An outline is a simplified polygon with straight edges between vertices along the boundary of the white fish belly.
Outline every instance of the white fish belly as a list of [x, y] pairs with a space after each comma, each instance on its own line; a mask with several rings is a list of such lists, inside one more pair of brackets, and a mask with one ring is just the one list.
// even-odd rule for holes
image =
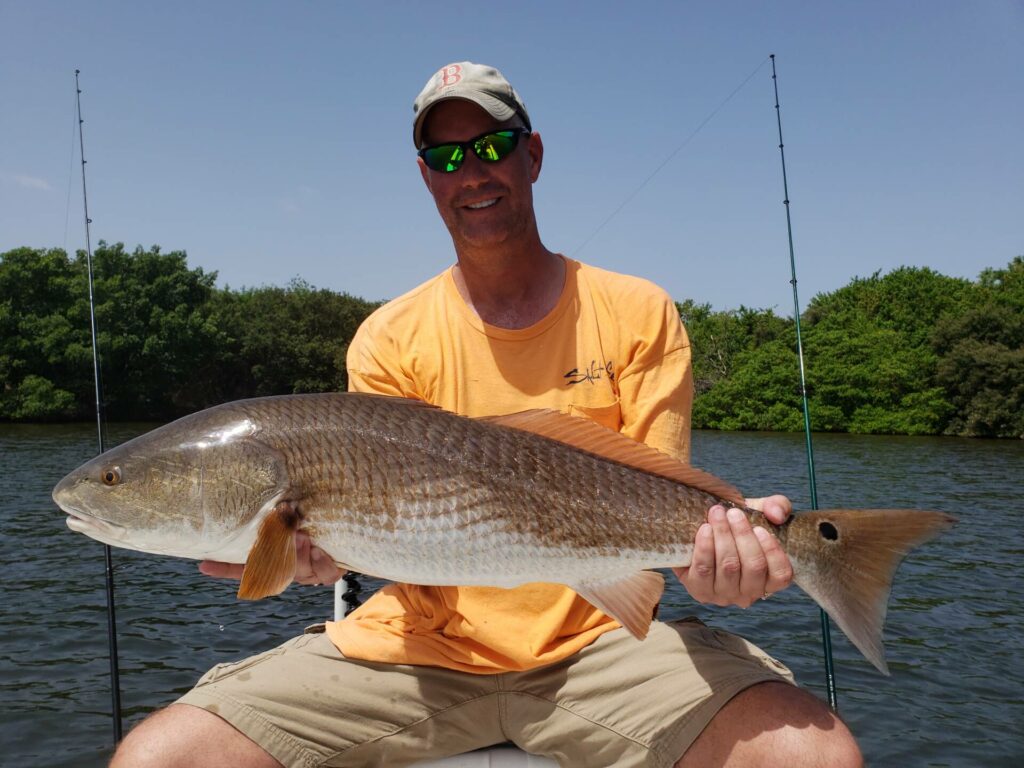
[[693, 546], [643, 551], [548, 546], [531, 536], [501, 529], [497, 526], [480, 524], [457, 531], [440, 528], [410, 534], [366, 528], [323, 532], [315, 540], [335, 561], [358, 572], [403, 583], [440, 586], [485, 586], [512, 587], [531, 582], [582, 584], [636, 572], [645, 569], [684, 565], [689, 562]]

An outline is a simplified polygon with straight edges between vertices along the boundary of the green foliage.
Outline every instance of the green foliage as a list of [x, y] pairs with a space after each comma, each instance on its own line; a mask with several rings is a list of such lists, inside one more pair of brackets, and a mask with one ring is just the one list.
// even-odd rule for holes
[[75, 298], [86, 293], [85, 276], [61, 249], [42, 250], [19, 247], [0, 256], [0, 418], [45, 420], [73, 416], [75, 409], [70, 403], [75, 402], [91, 381], [91, 368], [77, 369], [67, 352], [88, 343], [88, 318], [80, 315], [81, 305]]
[[812, 414], [820, 414], [825, 421], [814, 428], [864, 433], [931, 434], [942, 431], [952, 409], [941, 388], [934, 386], [937, 358], [927, 343], [936, 321], [956, 305], [971, 286], [969, 281], [946, 277], [928, 269], [902, 267], [882, 277], [859, 278], [835, 292], [814, 297], [805, 315], [806, 345], [812, 389]]
[[[883, 276], [856, 278], [840, 290], [815, 297], [802, 318], [812, 428], [821, 431], [904, 434], [948, 434], [1024, 438], [1024, 258], [1016, 257], [1006, 269], [986, 269], [976, 282], [944, 276], [928, 269], [904, 267]], [[709, 306], [685, 302], [679, 309], [691, 332], [695, 380], [694, 425], [709, 428], [794, 430], [802, 428], [793, 324], [765, 311], [712, 312]]]
[[928, 348], [911, 345], [904, 333], [889, 327], [880, 327], [865, 318], [859, 318], [857, 324], [843, 329], [821, 325], [808, 329], [805, 351], [808, 361], [808, 378], [812, 383], [811, 412], [823, 416], [824, 422], [811, 421], [815, 429], [858, 433], [933, 434], [940, 431], [951, 409], [940, 390], [926, 386], [934, 374], [935, 357]]
[[[812, 428], [817, 430], [874, 433], [1024, 437], [1024, 257], [1017, 257], [1002, 269], [987, 269], [973, 282], [910, 266], [853, 281], [836, 291], [815, 296], [802, 319]], [[345, 390], [345, 358], [352, 335], [377, 304], [294, 281], [284, 288], [216, 289], [215, 274], [188, 268], [186, 254], [101, 243], [94, 256], [94, 291], [107, 416], [112, 419], [167, 419], [223, 401], [261, 395]], [[81, 252], [70, 258], [62, 250], [21, 248], [0, 254], [0, 419], [41, 421], [92, 418], [95, 404], [86, 256]], [[692, 421], [697, 428], [800, 431], [803, 418], [793, 321], [766, 310], [713, 311], [709, 305], [686, 301], [678, 306], [692, 342], [696, 394]]]
[[803, 428], [796, 352], [782, 340], [771, 340], [765, 344], [741, 351], [735, 356], [733, 373], [695, 400], [693, 414], [694, 426], [733, 430], [774, 430], [793, 431]]
[[307, 392], [344, 391], [347, 387], [345, 360], [349, 343], [359, 325], [378, 305], [349, 295], [312, 287], [296, 279], [287, 288], [265, 287], [234, 292], [226, 290], [217, 293], [214, 304], [214, 319], [217, 326], [231, 335], [222, 353], [220, 400], [228, 400], [240, 397]]
[[677, 305], [691, 341], [696, 398], [693, 409], [693, 425], [700, 428], [763, 430], [797, 428], [800, 412], [790, 410], [799, 400], [796, 355], [787, 345], [787, 339], [792, 337], [793, 321], [777, 317], [771, 310], [760, 311], [741, 306], [738, 310], [715, 312], [707, 305], [688, 300]]
[[948, 433], [973, 436], [1024, 437], [1024, 257], [1018, 256], [1003, 270], [984, 270], [975, 290], [963, 297], [961, 304], [938, 323], [932, 336], [932, 348], [938, 356], [936, 383], [948, 393], [953, 412], [947, 428]]
[[[195, 375], [211, 365], [218, 331], [207, 322], [206, 306], [215, 276], [187, 268], [185, 253], [161, 254], [158, 248], [127, 253], [122, 245], [108, 246], [101, 242], [93, 257], [98, 346], [101, 351], [105, 402], [111, 418], [161, 419], [204, 402], [203, 377]], [[2, 379], [0, 418], [33, 420], [87, 416], [95, 400], [90, 326], [87, 257], [82, 251], [70, 260], [63, 251], [21, 248], [0, 256], [0, 375]]]
[[74, 415], [74, 394], [58, 388], [46, 378], [30, 374], [24, 378], [10, 394], [11, 418], [15, 420], [34, 421], [49, 421]]
[[928, 343], [937, 321], [957, 306], [973, 285], [968, 281], [944, 276], [929, 269], [902, 267], [884, 276], [857, 278], [836, 292], [815, 296], [805, 314], [806, 348], [813, 385], [812, 412], [826, 415], [826, 423], [813, 425], [820, 429], [865, 433], [932, 434], [942, 431], [953, 409], [941, 389], [934, 384], [938, 359]]
[[947, 277], [927, 268], [901, 267], [883, 276], [877, 273], [868, 278], [854, 278], [848, 285], [833, 292], [817, 295], [811, 301], [802, 317], [805, 330], [821, 326], [843, 330], [854, 330], [865, 323], [897, 332], [911, 346], [925, 346], [938, 319], [958, 305], [964, 295], [971, 290], [972, 284], [968, 280]]
[[[264, 288], [233, 292], [214, 288], [215, 274], [188, 268], [185, 252], [161, 253], [159, 248], [127, 250], [120, 244], [109, 246], [101, 242], [93, 257], [94, 291], [106, 415], [111, 419], [165, 420], [226, 400], [249, 396], [346, 388], [344, 361], [348, 342], [360, 322], [377, 305], [296, 282], [287, 288]], [[83, 252], [70, 260], [63, 251], [22, 248], [0, 254], [0, 419], [36, 421], [92, 417], [95, 402], [89, 310], [87, 259]]]
[[[94, 256], [95, 290], [99, 348], [103, 362], [105, 402], [111, 418], [142, 419], [167, 419], [210, 403], [217, 364], [216, 353], [225, 337], [210, 319], [209, 306], [216, 274], [188, 268], [185, 252], [160, 253], [159, 247], [127, 253], [121, 244], [109, 246], [101, 242]], [[77, 349], [79, 360], [91, 355], [91, 349]]]
[[689, 335], [694, 354], [694, 381], [697, 394], [708, 392], [721, 382], [727, 381], [732, 375], [739, 355], [767, 343], [789, 337], [792, 333], [793, 321], [775, 316], [772, 310], [756, 310], [741, 306], [738, 310], [723, 312], [713, 312], [709, 304], [697, 304], [691, 300], [676, 305]]

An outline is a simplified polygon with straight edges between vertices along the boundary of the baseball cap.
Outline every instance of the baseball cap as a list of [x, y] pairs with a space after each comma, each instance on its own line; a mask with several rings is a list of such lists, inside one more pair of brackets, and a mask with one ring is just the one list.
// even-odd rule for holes
[[446, 65], [437, 71], [428, 81], [414, 102], [414, 144], [418, 149], [421, 144], [421, 134], [423, 122], [429, 109], [441, 101], [454, 98], [466, 99], [476, 103], [497, 120], [505, 121], [517, 114], [521, 117], [527, 130], [532, 130], [530, 120], [524, 104], [512, 86], [495, 67], [464, 61]]

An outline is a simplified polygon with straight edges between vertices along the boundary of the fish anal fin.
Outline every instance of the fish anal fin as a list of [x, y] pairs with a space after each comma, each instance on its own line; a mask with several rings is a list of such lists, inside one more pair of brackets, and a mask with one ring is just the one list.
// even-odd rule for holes
[[661, 574], [653, 571], [640, 571], [635, 573], [602, 581], [590, 582], [571, 586], [579, 595], [621, 624], [635, 637], [640, 640], [645, 639], [664, 589], [664, 579]]
[[535, 409], [507, 415], [486, 417], [482, 420], [546, 437], [609, 460], [701, 490], [741, 507], [745, 506], [743, 494], [732, 485], [709, 473], [696, 469], [681, 461], [589, 419], [570, 415], [547, 409]]
[[293, 581], [296, 569], [295, 535], [301, 517], [292, 502], [279, 502], [260, 524], [257, 539], [247, 558], [237, 595], [239, 599], [254, 600], [278, 594], [286, 589]]

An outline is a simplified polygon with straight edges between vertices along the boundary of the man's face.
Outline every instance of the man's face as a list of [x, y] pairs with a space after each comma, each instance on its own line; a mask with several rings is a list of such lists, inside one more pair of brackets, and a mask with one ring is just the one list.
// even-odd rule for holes
[[[448, 173], [433, 171], [418, 157], [418, 162], [424, 181], [433, 196], [439, 212], [457, 247], [464, 245], [472, 247], [493, 246], [514, 241], [518, 237], [531, 232], [535, 226], [532, 202], [532, 184], [539, 175], [543, 151], [539, 135], [520, 136], [519, 144], [512, 153], [497, 163], [488, 163], [479, 159], [472, 150], [467, 150], [465, 160], [457, 171]], [[425, 120], [423, 134], [424, 146], [468, 140], [490, 131], [519, 126], [517, 118], [500, 123], [473, 102], [451, 98], [432, 107]]]

